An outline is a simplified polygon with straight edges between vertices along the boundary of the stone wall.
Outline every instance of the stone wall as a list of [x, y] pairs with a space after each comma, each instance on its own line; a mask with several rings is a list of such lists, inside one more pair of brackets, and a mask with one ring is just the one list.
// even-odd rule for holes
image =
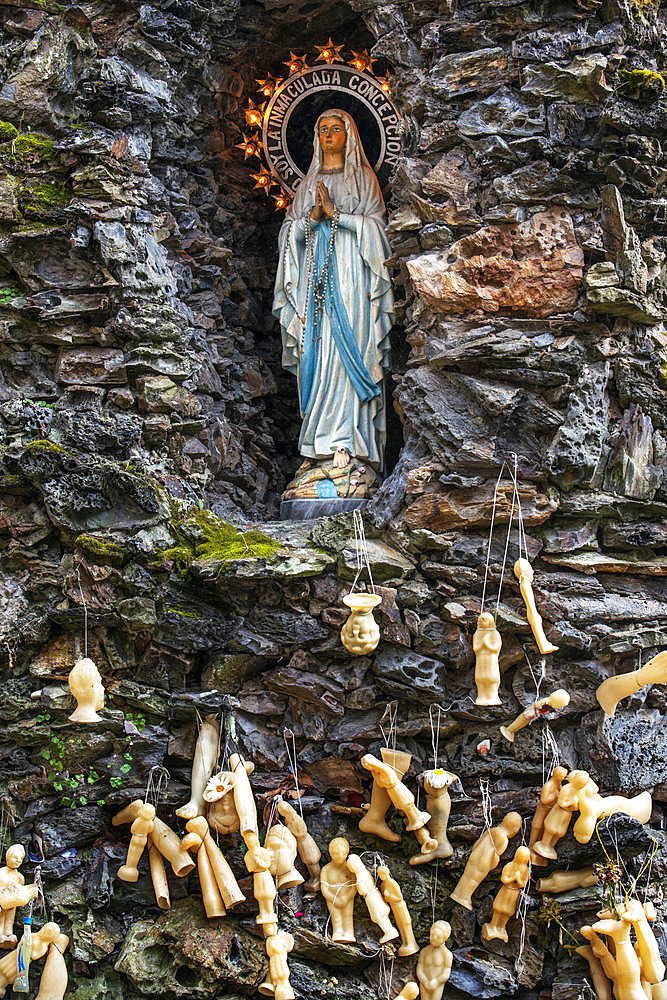
[[[506, 746], [498, 728], [532, 700], [542, 668], [510, 567], [517, 555], [516, 520], [499, 595], [513, 491], [507, 473], [499, 484], [486, 593], [503, 635], [502, 709], [474, 707], [472, 638], [483, 587], [494, 488], [504, 461], [515, 470], [539, 607], [558, 652], [547, 659], [541, 694], [565, 685], [573, 701], [549, 727], [565, 765], [587, 768], [605, 792], [654, 789], [652, 897], [660, 905], [666, 856], [660, 831], [665, 788], [664, 691], [644, 690], [606, 721], [593, 695], [600, 680], [664, 648], [667, 490], [665, 303], [664, 19], [651, 4], [590, 0], [537, 4], [514, 2], [302, 4], [27, 2], [0, 7], [0, 398], [3, 667], [0, 784], [5, 819], [36, 860], [42, 845], [48, 911], [72, 936], [69, 998], [255, 996], [266, 967], [250, 903], [217, 923], [204, 920], [196, 879], [171, 880], [173, 909], [157, 911], [146, 869], [135, 886], [116, 881], [128, 834], [109, 825], [114, 811], [145, 792], [150, 767], [163, 764], [172, 775], [161, 815], [186, 800], [197, 713], [232, 713], [235, 741], [257, 766], [253, 781], [261, 810], [276, 789], [293, 787], [284, 730], [294, 732], [306, 817], [320, 845], [343, 833], [359, 851], [382, 851], [402, 885], [422, 944], [433, 916], [452, 919], [455, 960], [447, 997], [583, 998], [586, 966], [558, 944], [558, 930], [539, 919], [539, 895], [530, 888], [525, 925], [512, 921], [508, 946], [481, 940], [499, 874], [485, 882], [472, 915], [448, 898], [484, 818], [479, 781], [489, 780], [494, 822], [512, 807], [529, 821], [551, 756], [540, 722]], [[254, 198], [237, 144], [254, 79], [330, 35], [356, 49], [368, 45], [394, 69], [393, 95], [405, 119], [405, 156], [392, 182], [390, 231], [400, 298], [394, 360], [397, 465], [369, 509], [366, 523], [373, 576], [381, 594], [381, 645], [372, 657], [351, 659], [338, 640], [356, 560], [352, 524], [346, 516], [314, 524], [275, 523], [279, 493], [294, 469], [298, 418], [293, 381], [280, 370], [279, 332], [269, 314], [279, 219], [261, 192]], [[397, 741], [414, 755], [409, 784], [433, 759], [430, 705], [441, 705], [439, 762], [457, 773], [451, 824], [455, 854], [437, 870], [409, 868], [410, 837], [396, 847], [358, 834], [357, 821], [369, 784], [358, 758], [381, 745], [386, 704], [397, 700]], [[386, 996], [375, 931], [358, 909], [358, 947], [324, 945], [324, 905], [293, 890], [280, 905], [281, 924], [294, 932], [293, 981], [300, 998]], [[104, 724], [83, 729], [68, 722], [67, 672], [82, 650], [86, 607], [89, 646], [108, 691]], [[602, 826], [601, 838], [638, 875], [651, 844], [647, 829], [619, 817]], [[561, 902], [561, 918], [572, 931], [596, 912], [600, 892], [589, 888]], [[598, 841], [583, 849], [568, 835], [559, 859], [579, 866], [602, 857]], [[413, 968], [413, 960], [395, 961], [390, 999]], [[223, 845], [238, 876], [245, 872], [237, 839]]]

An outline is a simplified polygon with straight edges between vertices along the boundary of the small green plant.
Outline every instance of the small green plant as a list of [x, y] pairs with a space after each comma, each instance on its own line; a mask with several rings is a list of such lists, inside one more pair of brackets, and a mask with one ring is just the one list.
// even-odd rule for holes
[[123, 779], [121, 777], [111, 776], [109, 780], [111, 787], [116, 789], [122, 787], [123, 783]]

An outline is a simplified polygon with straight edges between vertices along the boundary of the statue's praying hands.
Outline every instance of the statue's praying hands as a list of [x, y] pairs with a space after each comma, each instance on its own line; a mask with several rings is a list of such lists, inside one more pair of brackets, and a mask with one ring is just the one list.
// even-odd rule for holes
[[335, 207], [327, 187], [322, 181], [318, 181], [316, 187], [316, 198], [315, 205], [311, 212], [311, 219], [314, 221], [319, 221], [324, 217], [329, 219], [333, 218]]

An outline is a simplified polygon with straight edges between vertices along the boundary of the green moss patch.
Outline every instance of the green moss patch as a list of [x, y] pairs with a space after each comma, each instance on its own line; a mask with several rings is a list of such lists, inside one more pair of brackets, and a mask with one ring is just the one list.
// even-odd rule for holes
[[0, 143], [6, 142], [15, 139], [18, 134], [17, 128], [11, 123], [0, 120]]
[[280, 544], [261, 532], [254, 530], [240, 531], [208, 510], [194, 510], [174, 519], [171, 525], [177, 544], [161, 552], [158, 567], [164, 561], [173, 562], [180, 573], [184, 574], [191, 563], [196, 559], [213, 559], [224, 563], [246, 559], [267, 558], [281, 548]]
[[67, 454], [67, 450], [61, 445], [46, 439], [38, 439], [28, 443], [25, 447], [25, 451], [47, 451]]
[[635, 100], [657, 100], [663, 95], [665, 88], [665, 78], [658, 72], [640, 69], [628, 70], [621, 69], [619, 73], [620, 90], [623, 95]]
[[22, 210], [38, 213], [49, 213], [68, 205], [71, 197], [64, 185], [54, 182], [48, 181], [36, 183], [28, 181], [21, 186], [19, 196]]
[[129, 554], [126, 548], [118, 542], [82, 532], [75, 540], [75, 546], [96, 561], [107, 563], [116, 566], [122, 565], [128, 558]]

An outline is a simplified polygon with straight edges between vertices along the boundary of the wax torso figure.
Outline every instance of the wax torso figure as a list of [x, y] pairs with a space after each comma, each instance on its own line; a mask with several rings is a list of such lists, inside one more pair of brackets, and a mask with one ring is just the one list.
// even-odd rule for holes
[[[316, 123], [314, 157], [287, 213], [280, 235], [280, 260], [275, 284], [274, 311], [282, 326], [283, 365], [297, 376], [300, 405], [303, 421], [298, 448], [305, 461], [284, 496], [289, 499], [312, 496], [366, 496], [373, 488], [375, 472], [382, 469], [385, 437], [385, 419], [382, 380], [388, 361], [388, 335], [393, 322], [393, 292], [384, 262], [390, 252], [385, 233], [385, 208], [377, 179], [366, 158], [354, 120], [346, 112], [334, 110], [323, 113]], [[317, 472], [324, 466], [333, 471], [333, 480]]]

